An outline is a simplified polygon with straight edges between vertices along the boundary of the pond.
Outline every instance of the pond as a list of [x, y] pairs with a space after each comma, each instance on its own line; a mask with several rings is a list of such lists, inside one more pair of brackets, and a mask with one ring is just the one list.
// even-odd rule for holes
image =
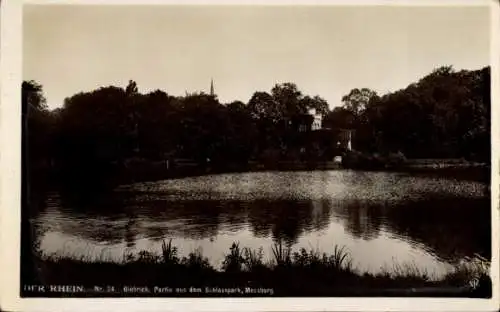
[[270, 259], [272, 243], [281, 241], [295, 249], [302, 247], [332, 254], [335, 245], [345, 246], [352, 258], [354, 266], [361, 271], [375, 273], [398, 264], [412, 264], [436, 277], [443, 275], [454, 263], [477, 257], [490, 257], [490, 201], [487, 184], [444, 176], [430, 176], [391, 172], [369, 172], [345, 170], [326, 171], [262, 172], [221, 174], [123, 185], [110, 192], [97, 194], [71, 194], [55, 191], [45, 193], [44, 208], [31, 220], [37, 229], [39, 246], [45, 255], [55, 254], [79, 258], [121, 261], [126, 253], [144, 250], [160, 253], [163, 240], [171, 240], [183, 256], [198, 248], [218, 268], [233, 242], [239, 242], [241, 247], [261, 248], [266, 259]]

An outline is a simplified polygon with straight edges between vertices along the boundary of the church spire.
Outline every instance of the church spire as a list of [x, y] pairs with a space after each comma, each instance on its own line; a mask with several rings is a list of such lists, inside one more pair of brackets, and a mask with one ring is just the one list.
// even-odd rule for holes
[[215, 96], [214, 89], [213, 78], [211, 79], [210, 94], [211, 96]]

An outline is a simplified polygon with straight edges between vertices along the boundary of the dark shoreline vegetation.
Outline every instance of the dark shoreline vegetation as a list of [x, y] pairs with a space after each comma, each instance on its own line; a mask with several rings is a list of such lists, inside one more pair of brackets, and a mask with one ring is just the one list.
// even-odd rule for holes
[[[313, 250], [302, 249], [295, 251], [279, 242], [271, 247], [272, 260], [264, 261], [262, 248], [255, 250], [242, 247], [236, 242], [232, 244], [223, 261], [220, 268], [214, 268], [198, 248], [185, 257], [178, 257], [177, 250], [170, 242], [163, 241], [161, 253], [142, 251], [136, 254], [124, 254], [122, 262], [114, 262], [104, 259], [80, 258], [76, 259], [63, 255], [43, 256], [37, 255], [36, 262], [38, 273], [35, 285], [72, 285], [90, 288], [97, 286], [113, 286], [117, 292], [106, 296], [132, 295], [137, 296], [221, 296], [223, 293], [176, 293], [164, 294], [153, 292], [154, 287], [186, 288], [194, 287], [203, 289], [215, 287], [229, 289], [249, 287], [255, 289], [272, 289], [272, 293], [254, 294], [234, 293], [228, 294], [235, 296], [382, 296], [395, 296], [403, 294], [413, 296], [440, 296], [491, 297], [491, 280], [489, 276], [489, 264], [486, 260], [479, 263], [460, 263], [441, 278], [434, 278], [414, 264], [393, 264], [392, 268], [385, 268], [377, 274], [359, 272], [352, 264], [352, 259], [349, 253], [344, 247], [334, 246], [331, 254]], [[119, 291], [125, 287], [133, 286], [141, 288], [149, 287], [150, 293], [127, 294]], [[66, 293], [65, 296], [84, 296], [89, 295], [82, 293]], [[478, 281], [474, 288], [470, 285], [470, 281]], [[408, 288], [414, 290], [408, 293]]]
[[[382, 96], [367, 88], [354, 89], [342, 98], [342, 106], [331, 109], [322, 97], [305, 95], [292, 83], [277, 84], [268, 92], [256, 91], [248, 102], [221, 103], [215, 94], [195, 93], [175, 97], [159, 89], [145, 94], [139, 92], [136, 82], [130, 81], [126, 88], [108, 86], [68, 97], [61, 108], [51, 110], [47, 107], [42, 85], [34, 81], [24, 81], [22, 85], [23, 146], [21, 236], [21, 281], [34, 281], [46, 274], [48, 283], [97, 283], [96, 278], [108, 283], [121, 281], [128, 276], [132, 281], [154, 283], [168, 280], [192, 286], [197, 283], [204, 286], [215, 280], [219, 286], [238, 284], [251, 280], [254, 284], [274, 285], [288, 295], [306, 295], [303, 289], [306, 284], [310, 295], [355, 294], [354, 288], [364, 295], [371, 289], [446, 286], [454, 287], [468, 283], [469, 273], [451, 275], [439, 282], [429, 282], [420, 277], [392, 278], [359, 274], [332, 266], [329, 261], [312, 264], [264, 267], [250, 272], [215, 272], [213, 268], [190, 266], [189, 259], [176, 264], [146, 260], [150, 255], [141, 260], [133, 259], [113, 264], [55, 257], [43, 259], [33, 250], [36, 237], [28, 218], [40, 209], [34, 198], [46, 188], [60, 188], [83, 194], [113, 189], [120, 184], [218, 173], [269, 170], [319, 170], [340, 169], [408, 172], [412, 174], [445, 174], [449, 171], [458, 172], [465, 178], [490, 184], [490, 68], [457, 71], [445, 65], [403, 89]], [[322, 118], [322, 129], [312, 129], [314, 118], [307, 112], [313, 108]], [[323, 279], [330, 274], [336, 278]], [[333, 159], [342, 156], [341, 162]]]
[[[76, 94], [65, 99], [63, 107], [51, 110], [47, 107], [42, 86], [35, 81], [24, 81], [22, 87], [23, 145], [25, 176], [31, 184], [39, 180], [43, 185], [49, 179], [63, 185], [82, 185], [97, 181], [111, 185], [137, 180], [158, 179], [216, 172], [245, 171], [267, 169], [276, 170], [333, 168], [340, 165], [332, 162], [335, 156], [343, 156], [342, 167], [364, 170], [405, 170], [415, 168], [414, 160], [431, 159], [437, 164], [446, 163], [451, 159], [461, 160], [461, 167], [474, 164], [482, 164], [488, 168], [490, 163], [490, 68], [455, 71], [452, 67], [442, 66], [404, 89], [380, 96], [368, 88], [354, 89], [342, 98], [342, 106], [330, 110], [327, 102], [319, 96], [304, 95], [293, 82], [277, 84], [268, 92], [256, 91], [247, 103], [239, 101], [221, 103], [215, 94], [195, 93], [175, 97], [159, 89], [142, 95], [138, 90], [137, 83], [131, 80], [126, 88], [110, 86]], [[321, 128], [313, 128], [314, 116], [307, 114], [312, 108], [322, 119]], [[352, 152], [347, 146], [351, 136]]]

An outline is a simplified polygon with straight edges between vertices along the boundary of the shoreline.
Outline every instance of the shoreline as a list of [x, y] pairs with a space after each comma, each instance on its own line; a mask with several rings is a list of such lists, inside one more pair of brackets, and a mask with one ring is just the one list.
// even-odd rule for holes
[[[86, 184], [118, 185], [142, 182], [174, 179], [215, 174], [260, 172], [269, 171], [315, 171], [346, 170], [407, 173], [414, 174], [456, 174], [461, 178], [487, 183], [490, 183], [490, 166], [484, 163], [462, 162], [450, 162], [446, 160], [437, 160], [430, 162], [409, 161], [396, 166], [382, 166], [344, 165], [342, 163], [331, 161], [303, 162], [291, 161], [282, 161], [271, 164], [266, 164], [258, 162], [251, 162], [241, 165], [230, 164], [225, 166], [205, 166], [193, 163], [176, 165], [168, 168], [164, 161], [144, 161], [119, 167], [115, 166], [107, 172], [100, 170], [87, 170], [68, 173], [62, 169], [45, 171], [51, 182], [50, 184], [73, 185], [82, 186]], [[38, 178], [42, 182], [43, 178]]]
[[[97, 259], [71, 259], [64, 255], [44, 257], [33, 253], [35, 266], [39, 268], [33, 276], [35, 280], [22, 283], [46, 286], [55, 285], [79, 285], [84, 289], [98, 285], [107, 285], [119, 289], [132, 286], [142, 289], [139, 293], [118, 291], [107, 295], [122, 296], [138, 295], [145, 296], [248, 296], [394, 296], [403, 294], [414, 296], [487, 297], [491, 296], [491, 280], [489, 276], [489, 262], [476, 264], [459, 263], [440, 279], [433, 279], [424, 271], [415, 266], [402, 264], [393, 266], [392, 271], [388, 270], [378, 273], [361, 272], [352, 267], [352, 259], [349, 253], [342, 247], [335, 246], [332, 254], [322, 253], [318, 251], [302, 249], [293, 253], [280, 243], [275, 243], [273, 250], [274, 259], [266, 263], [254, 249], [242, 248], [235, 241], [225, 256], [221, 270], [215, 269], [199, 250], [191, 252], [187, 257], [177, 257], [177, 248], [164, 241], [160, 255], [143, 250], [133, 255], [128, 253], [121, 262], [108, 262]], [[142, 290], [155, 287], [161, 289], [218, 288], [239, 289], [244, 291], [219, 292], [192, 291], [178, 292], [167, 291], [159, 293]], [[97, 294], [81, 292], [65, 293], [65, 296], [91, 296]], [[245, 292], [245, 288], [262, 289], [251, 293]], [[36, 292], [24, 292], [26, 296], [37, 296]], [[45, 297], [51, 293], [37, 294]], [[471, 280], [476, 284], [471, 287]]]

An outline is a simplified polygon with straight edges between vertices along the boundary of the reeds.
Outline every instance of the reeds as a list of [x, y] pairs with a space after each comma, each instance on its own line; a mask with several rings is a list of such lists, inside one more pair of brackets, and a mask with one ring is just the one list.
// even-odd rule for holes
[[278, 267], [282, 267], [289, 266], [291, 263], [291, 246], [285, 247], [283, 244], [281, 240], [280, 239], [278, 243], [274, 243], [271, 248], [273, 256], [274, 256], [274, 264]]
[[381, 272], [376, 275], [376, 277], [390, 279], [402, 280], [411, 281], [417, 281], [426, 282], [432, 280], [436, 280], [436, 277], [428, 272], [426, 269], [419, 266], [414, 261], [401, 263], [394, 261], [390, 267], [386, 266], [381, 268]]
[[180, 261], [179, 260], [177, 256], [177, 247], [172, 246], [172, 239], [170, 239], [167, 245], [163, 239], [162, 243], [162, 255], [163, 263], [168, 264], [176, 264]]
[[340, 247], [335, 245], [333, 250], [333, 254], [329, 255], [326, 253], [322, 253], [317, 249], [312, 249], [308, 252], [305, 248], [301, 248], [298, 252], [293, 252], [293, 265], [300, 268], [321, 269], [339, 272], [341, 271], [354, 272], [351, 256], [344, 246]]
[[245, 260], [243, 256], [243, 251], [239, 246], [239, 242], [233, 242], [233, 244], [231, 245], [229, 254], [226, 255], [222, 265], [223, 270], [226, 272], [240, 272], [242, 269], [245, 262]]
[[478, 281], [485, 278], [489, 275], [491, 263], [487, 260], [477, 255], [475, 259], [465, 259], [456, 264], [453, 268], [443, 279], [453, 285], [460, 285], [464, 286], [464, 282], [467, 284], [475, 280]]
[[352, 268], [352, 259], [351, 259], [349, 254], [346, 249], [345, 246], [340, 247], [337, 245], [334, 246], [334, 251], [333, 255], [329, 258], [329, 262], [335, 269], [340, 270], [344, 269], [347, 270], [351, 270]]
[[189, 253], [187, 257], [183, 257], [180, 262], [180, 266], [181, 265], [188, 269], [195, 270], [201, 270], [206, 269], [213, 270], [213, 268], [210, 264], [208, 258], [203, 256], [203, 252], [201, 247], [197, 248], [193, 251]]
[[243, 249], [244, 253], [244, 263], [247, 271], [252, 272], [254, 272], [265, 269], [266, 267], [263, 260], [264, 256], [263, 249], [261, 246], [258, 250], [253, 250], [249, 248], [245, 248]]
[[[203, 276], [219, 276], [221, 282], [234, 280], [273, 283], [287, 285], [291, 282], [299, 284], [313, 283], [333, 283], [335, 288], [344, 285], [356, 285], [365, 283], [371, 287], [417, 287], [439, 283], [445, 286], [465, 287], [472, 281], [488, 285], [490, 262], [477, 256], [474, 260], [467, 259], [455, 265], [448, 273], [438, 279], [414, 262], [402, 263], [395, 261], [389, 266], [382, 267], [379, 273], [360, 273], [353, 266], [353, 259], [345, 246], [334, 245], [330, 254], [312, 248], [309, 250], [302, 248], [292, 253], [292, 248], [279, 241], [272, 245], [269, 262], [265, 262], [262, 247], [257, 250], [240, 246], [239, 242], [234, 242], [225, 256], [220, 269], [211, 265], [208, 258], [204, 256], [201, 248], [195, 249], [183, 258], [178, 257], [178, 250], [171, 240], [162, 242], [161, 254], [143, 250], [135, 254], [125, 253], [121, 261], [112, 260], [104, 251], [92, 258], [91, 253], [87, 256], [75, 257], [75, 252], [59, 255], [53, 254], [39, 259], [49, 271], [53, 270], [51, 282], [62, 282], [59, 276], [66, 278], [63, 282], [71, 281], [69, 274], [76, 274], [83, 280], [106, 279], [107, 274], [111, 283], [115, 279], [123, 279], [129, 282], [154, 280], [164, 278], [168, 279], [175, 275], [178, 280], [195, 281]], [[56, 274], [56, 271], [67, 272], [64, 274]]]

